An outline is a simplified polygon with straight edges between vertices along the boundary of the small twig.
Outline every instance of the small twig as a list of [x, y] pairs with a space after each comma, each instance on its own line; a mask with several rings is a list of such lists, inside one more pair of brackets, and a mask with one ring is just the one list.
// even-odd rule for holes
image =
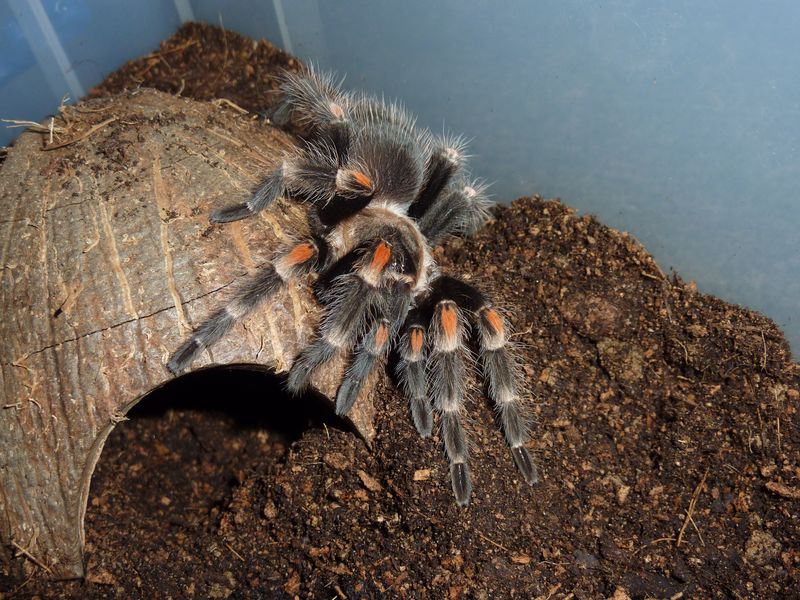
[[235, 110], [241, 114], [249, 114], [249, 111], [243, 108], [232, 101], [226, 98], [218, 98], [211, 101], [211, 103], [219, 107], [224, 104], [230, 107]]
[[75, 106], [69, 106], [70, 110], [82, 114], [86, 113], [91, 114], [96, 114], [106, 112], [114, 107], [108, 106], [104, 106], [97, 108], [90, 108], [85, 106], [77, 105]]
[[[695, 489], [690, 500], [690, 501], [683, 524], [680, 530], [677, 539], [676, 544], [678, 547], [682, 543], [685, 531], [689, 523], [693, 521], [692, 517], [695, 507], [697, 501], [708, 474], [708, 470], [707, 468], [700, 482]], [[695, 527], [697, 529], [696, 524]]]
[[531, 324], [525, 331], [512, 333], [509, 337], [510, 338], [526, 335], [532, 333], [532, 329], [533, 325]]
[[37, 572], [38, 566], [36, 566], [26, 580], [9, 593], [9, 598], [13, 598], [31, 581]]
[[224, 542], [226, 547], [240, 560], [245, 563], [245, 559], [229, 544], [230, 543]]
[[510, 553], [510, 550], [504, 546], [492, 540], [484, 535], [479, 531], [475, 530], [478, 535], [484, 540], [488, 542], [498, 548], [506, 552]]
[[634, 552], [634, 556], [639, 553], [643, 550], [651, 545], [662, 542], [674, 542], [676, 538], [672, 537], [664, 537], [658, 538], [653, 540], [642, 546]]
[[134, 75], [134, 78], [140, 80], [149, 73], [151, 69], [159, 63], [163, 61], [171, 71], [172, 68], [165, 57], [166, 56], [175, 52], [179, 52], [196, 44], [200, 41], [193, 38], [187, 42], [169, 49], [144, 55], [140, 60], [147, 62], [147, 66], [143, 69]]
[[548, 594], [545, 599], [546, 600], [550, 600], [555, 593], [560, 589], [562, 585], [561, 583], [557, 583], [557, 584], [548, 589]]
[[[0, 122], [5, 123], [7, 128], [13, 128], [24, 127], [32, 131], [39, 133], [50, 133], [51, 130], [51, 126], [46, 126], [34, 121], [10, 119], [0, 119]], [[66, 130], [60, 127], [53, 127], [53, 131], [56, 133], [64, 133]]]
[[159, 58], [169, 54], [181, 51], [198, 43], [199, 41], [196, 37], [182, 44], [173, 48], [167, 50], [156, 52], [151, 53], [141, 57], [142, 59]]
[[27, 127], [28, 128], [38, 130], [41, 132], [46, 132], [46, 129], [41, 124], [34, 121], [23, 120], [9, 119], [0, 119], [0, 122], [7, 123], [6, 127], [9, 128]]
[[702, 546], [706, 546], [705, 545], [702, 535], [693, 518], [694, 517], [690, 517], [689, 519], [699, 538]]
[[555, 566], [566, 566], [572, 564], [568, 562], [558, 562], [546, 560], [543, 560], [538, 562], [535, 564], [540, 565], [545, 564]]
[[688, 350], [685, 344], [684, 344], [679, 340], [675, 337], [675, 341], [680, 345], [683, 350], [684, 354], [684, 360], [686, 365], [689, 365], [689, 357]]
[[742, 472], [738, 469], [732, 465], [726, 464], [723, 467], [741, 476]]
[[[47, 572], [50, 572], [50, 568], [30, 553], [30, 551], [26, 548], [21, 547], [13, 538], [10, 543], [18, 552], [17, 556], [23, 556], [32, 562], [37, 566], [43, 569]], [[38, 536], [38, 530], [34, 532], [34, 533], [28, 545], [29, 548], [35, 541]]]
[[48, 151], [64, 147], [80, 141], [84, 139], [113, 122], [117, 121], [119, 117], [112, 117], [92, 127], [82, 134], [70, 140], [54, 145], [45, 147], [44, 150]]

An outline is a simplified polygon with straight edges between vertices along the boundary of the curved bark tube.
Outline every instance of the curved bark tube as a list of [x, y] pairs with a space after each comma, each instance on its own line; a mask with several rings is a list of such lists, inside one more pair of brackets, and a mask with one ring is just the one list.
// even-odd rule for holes
[[[107, 436], [129, 408], [149, 392], [174, 378], [164, 364], [194, 328], [227, 302], [235, 283], [267, 262], [293, 236], [306, 235], [303, 207], [281, 199], [270, 209], [236, 223], [211, 225], [208, 216], [213, 210], [246, 200], [294, 144], [287, 135], [227, 109], [142, 89], [136, 93], [65, 108], [70, 119], [58, 124], [67, 130], [49, 151], [47, 136], [27, 132], [17, 140], [0, 169], [0, 445], [0, 552], [18, 555], [14, 568], [33, 562], [44, 575], [60, 579], [83, 575], [83, 520], [91, 476]], [[287, 285], [195, 361], [191, 368], [247, 362], [281, 372], [287, 371], [300, 348], [306, 345], [318, 320], [317, 305], [306, 285]], [[371, 390], [368, 384], [348, 415], [367, 442], [373, 438]], [[310, 385], [330, 400], [335, 396], [344, 365], [336, 364], [317, 373]]]

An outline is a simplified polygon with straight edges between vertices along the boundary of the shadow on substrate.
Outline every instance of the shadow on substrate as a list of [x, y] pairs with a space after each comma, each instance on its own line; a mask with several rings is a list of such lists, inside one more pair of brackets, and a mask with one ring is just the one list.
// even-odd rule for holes
[[173, 562], [173, 567], [192, 568], [209, 560], [219, 522], [243, 481], [256, 477], [261, 485], [269, 487], [273, 472], [282, 465], [291, 446], [307, 429], [326, 427], [350, 429], [321, 397], [311, 394], [295, 398], [284, 392], [284, 378], [252, 367], [229, 367], [204, 370], [181, 377], [148, 394], [128, 414], [129, 420], [118, 425], [109, 436], [92, 479], [85, 522], [87, 573], [119, 564], [121, 553], [130, 568], [147, 568], [155, 555]]
[[140, 418], [161, 418], [170, 410], [192, 411], [224, 414], [237, 423], [238, 427], [265, 429], [292, 440], [297, 439], [305, 429], [326, 425], [350, 430], [350, 426], [336, 416], [331, 405], [317, 394], [309, 393], [296, 397], [286, 393], [286, 378], [252, 365], [230, 365], [205, 369], [180, 376], [148, 394], [128, 412], [127, 417], [132, 420]]

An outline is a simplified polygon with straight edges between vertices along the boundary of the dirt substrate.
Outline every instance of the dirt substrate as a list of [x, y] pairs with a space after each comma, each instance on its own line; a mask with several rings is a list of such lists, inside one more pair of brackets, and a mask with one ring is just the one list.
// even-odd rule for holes
[[[798, 428], [800, 374], [780, 330], [765, 317], [697, 292], [693, 285], [665, 276], [637, 241], [555, 202], [528, 197], [496, 211], [496, 219], [472, 239], [448, 241], [435, 255], [446, 271], [489, 286], [497, 303], [509, 308], [534, 421], [532, 447], [543, 480], [532, 488], [519, 481], [489, 405], [475, 384], [469, 406], [475, 493], [467, 510], [454, 503], [439, 439], [419, 440], [402, 397], [386, 381], [379, 383], [377, 437], [371, 449], [311, 400], [289, 400], [271, 375], [216, 370], [182, 380], [143, 401], [111, 435], [93, 480], [86, 522], [87, 578], [82, 582], [45, 582], [31, 563], [27, 582], [0, 575], [4, 597], [241, 597], [582, 598], [797, 597], [800, 581], [800, 439]], [[274, 104], [274, 74], [277, 67], [297, 68], [297, 62], [269, 45], [206, 26], [188, 25], [150, 56], [124, 66], [93, 93], [103, 94], [142, 84], [200, 99], [226, 98], [254, 113]]]

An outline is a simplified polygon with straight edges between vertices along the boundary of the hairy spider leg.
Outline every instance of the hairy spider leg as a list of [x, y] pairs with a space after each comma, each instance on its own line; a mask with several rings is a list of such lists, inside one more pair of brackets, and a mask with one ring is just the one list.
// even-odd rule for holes
[[411, 301], [410, 285], [404, 281], [395, 281], [393, 285], [384, 286], [383, 290], [387, 297], [386, 301], [387, 311], [373, 322], [371, 329], [362, 339], [348, 367], [347, 371], [338, 391], [336, 401], [336, 413], [340, 415], [346, 415], [354, 404], [365, 381], [375, 367], [386, 357], [392, 341], [396, 335], [408, 312]]
[[427, 210], [418, 218], [418, 225], [422, 233], [431, 244], [436, 244], [444, 240], [448, 235], [459, 234], [472, 234], [484, 224], [489, 217], [489, 210], [492, 205], [486, 194], [486, 187], [481, 181], [469, 181], [463, 178], [459, 177], [448, 186], [433, 202], [428, 205]]
[[465, 159], [464, 153], [465, 147], [464, 141], [459, 138], [437, 137], [430, 142], [431, 150], [424, 169], [423, 182], [416, 197], [411, 204], [408, 212], [409, 216], [418, 220], [440, 196], [442, 192], [461, 168]]
[[283, 162], [270, 173], [258, 187], [251, 198], [246, 202], [226, 207], [212, 212], [209, 220], [214, 223], [225, 223], [240, 220], [256, 214], [273, 203], [277, 197], [284, 193], [285, 186], [284, 173], [287, 164]]
[[316, 70], [312, 65], [300, 73], [283, 72], [279, 86], [283, 96], [282, 102], [272, 115], [273, 122], [280, 126], [287, 125], [294, 114], [301, 124], [309, 126], [315, 130], [326, 127], [332, 122], [347, 120], [346, 110], [347, 98], [341, 91], [341, 82], [335, 81], [333, 75]]
[[405, 215], [406, 208], [411, 204], [420, 189], [424, 168], [428, 155], [427, 146], [422, 146], [414, 133], [392, 123], [379, 120], [356, 130], [350, 140], [347, 150], [347, 160], [340, 169], [337, 181], [337, 195], [329, 201], [317, 204], [316, 209], [323, 224], [332, 226], [353, 215], [372, 203], [391, 208], [395, 213]]
[[508, 329], [505, 319], [498, 310], [493, 307], [484, 293], [469, 284], [452, 277], [442, 276], [432, 283], [433, 293], [452, 299], [472, 317], [478, 332], [479, 360], [489, 396], [495, 407], [515, 464], [527, 483], [532, 484], [538, 482], [538, 472], [526, 446], [530, 439], [528, 423], [523, 417], [523, 407], [519, 392], [519, 378], [514, 357], [508, 342]]
[[427, 322], [419, 309], [414, 309], [409, 314], [403, 326], [403, 333], [399, 343], [399, 353], [400, 357], [397, 363], [395, 372], [402, 391], [409, 402], [412, 418], [416, 428], [421, 437], [426, 438], [431, 435], [433, 421], [432, 406], [428, 396], [428, 391], [425, 366], [427, 357], [426, 339]]
[[487, 385], [489, 398], [493, 401], [515, 464], [527, 483], [532, 485], [538, 481], [538, 471], [525, 444], [530, 441], [529, 426], [522, 412], [523, 407], [518, 392], [519, 379], [514, 358], [509, 351], [506, 322], [502, 315], [487, 303], [477, 311], [477, 326], [479, 333], [479, 360]]
[[254, 277], [244, 284], [230, 303], [213, 314], [194, 331], [192, 336], [173, 353], [167, 364], [168, 369], [176, 375], [188, 367], [202, 350], [214, 344], [238, 321], [275, 293], [289, 280], [315, 270], [325, 263], [327, 252], [327, 247], [323, 239], [307, 239], [296, 244], [280, 254], [274, 261], [263, 266]]
[[358, 205], [358, 211], [368, 203], [374, 191], [375, 183], [359, 164], [347, 164], [341, 167], [339, 156], [335, 148], [323, 141], [315, 144], [310, 144], [295, 157], [287, 158], [271, 172], [248, 201], [212, 212], [210, 220], [215, 223], [223, 223], [243, 219], [256, 214], [268, 207], [281, 195], [287, 193], [299, 196], [313, 205], [326, 205], [338, 197], [350, 200], [366, 199], [363, 204]]
[[333, 76], [309, 66], [303, 73], [286, 72], [282, 75], [279, 87], [283, 95], [282, 101], [272, 115], [272, 121], [279, 126], [287, 125], [294, 114], [300, 124], [309, 126], [313, 133], [329, 134], [329, 128], [340, 123], [356, 122], [361, 127], [383, 122], [399, 127], [409, 132], [415, 132], [415, 120], [400, 104], [359, 92], [355, 93], [341, 91], [341, 81], [335, 81]]
[[[365, 333], [374, 321], [374, 316], [386, 312], [385, 299], [381, 289], [384, 272], [391, 258], [391, 247], [382, 239], [371, 245], [368, 251], [357, 261], [355, 270], [335, 277], [322, 294], [321, 301], [325, 306], [319, 331], [314, 341], [302, 351], [291, 367], [287, 382], [287, 388], [291, 393], [298, 394], [305, 390], [315, 369], [342, 351], [349, 351]], [[361, 249], [357, 248], [338, 261], [346, 263]], [[335, 263], [331, 268], [337, 268]]]
[[288, 126], [294, 114], [297, 124], [307, 128], [312, 140], [329, 142], [337, 152], [341, 165], [346, 162], [350, 141], [353, 131], [353, 125], [349, 113], [350, 95], [341, 91], [341, 82], [336, 82], [331, 74], [317, 71], [313, 66], [309, 66], [302, 74], [285, 72], [281, 78], [280, 87], [284, 98], [272, 115], [272, 122], [281, 127]]
[[421, 141], [429, 139], [424, 133], [416, 130], [414, 117], [408, 113], [402, 105], [396, 102], [388, 102], [384, 99], [362, 93], [356, 93], [347, 95], [348, 113], [358, 125], [367, 126], [383, 123], [393, 126], [418, 137], [422, 136]]
[[448, 298], [436, 300], [429, 328], [430, 336], [429, 343], [430, 347], [427, 370], [428, 388], [433, 404], [440, 415], [442, 439], [450, 464], [450, 472], [452, 487], [457, 503], [462, 506], [469, 504], [472, 488], [468, 459], [468, 447], [467, 438], [462, 422], [463, 403], [466, 391], [465, 383], [467, 371], [464, 361], [465, 343], [465, 321], [456, 303]]

